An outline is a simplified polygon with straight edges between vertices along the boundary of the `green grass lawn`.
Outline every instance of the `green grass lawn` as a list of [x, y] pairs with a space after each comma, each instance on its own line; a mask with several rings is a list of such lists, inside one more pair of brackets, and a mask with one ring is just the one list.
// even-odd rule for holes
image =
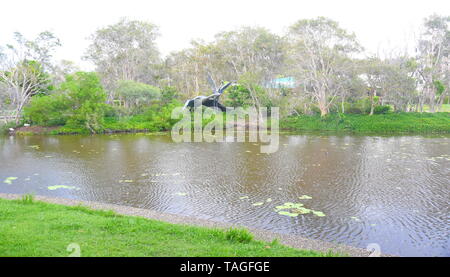
[[0, 199], [0, 256], [67, 256], [72, 253], [67, 250], [68, 244], [75, 243], [79, 245], [81, 256], [187, 256], [246, 256], [250, 257], [263, 256], [336, 256], [336, 254], [311, 251], [291, 248], [280, 244], [275, 241], [271, 243], [253, 240], [251, 232], [241, 229], [224, 230], [173, 224], [137, 217], [119, 215], [111, 211], [99, 211], [80, 206], [65, 206], [35, 201], [31, 199], [13, 200]]
[[285, 118], [280, 121], [280, 126], [282, 129], [295, 130], [334, 131], [347, 131], [359, 133], [450, 133], [450, 113], [399, 113], [377, 114], [371, 116], [359, 114], [331, 114], [323, 118], [318, 115], [302, 115]]

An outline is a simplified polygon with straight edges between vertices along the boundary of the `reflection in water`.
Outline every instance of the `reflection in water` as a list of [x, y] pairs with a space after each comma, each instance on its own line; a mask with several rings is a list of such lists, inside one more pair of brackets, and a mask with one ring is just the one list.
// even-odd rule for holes
[[[382, 252], [400, 255], [450, 256], [449, 236], [450, 232], [449, 215], [450, 140], [447, 136], [430, 138], [415, 136], [387, 137], [335, 135], [292, 135], [280, 137], [280, 150], [272, 154], [262, 154], [258, 143], [173, 143], [169, 136], [138, 134], [121, 135], [1, 137], [0, 142], [0, 181], [12, 176], [19, 178], [10, 184], [0, 183], [0, 192], [27, 193], [105, 202], [152, 209], [161, 211], [241, 224], [282, 233], [298, 234], [307, 237], [352, 245], [364, 248], [370, 243], [379, 243]], [[322, 211], [327, 215], [321, 218], [307, 213], [293, 218], [277, 214], [273, 208], [286, 202], [303, 203], [307, 208]], [[48, 186], [76, 186], [79, 190], [63, 189], [49, 190]], [[308, 200], [298, 200], [301, 195], [313, 196]], [[265, 202], [260, 206], [252, 206], [257, 202]]]

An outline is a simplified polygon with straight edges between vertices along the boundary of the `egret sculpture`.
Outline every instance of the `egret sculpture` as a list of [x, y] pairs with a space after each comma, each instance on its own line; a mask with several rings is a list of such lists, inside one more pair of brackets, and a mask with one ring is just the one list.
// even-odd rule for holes
[[223, 85], [219, 88], [217, 89], [214, 82], [210, 76], [208, 74], [208, 80], [210, 84], [213, 88], [213, 94], [206, 96], [200, 95], [202, 96], [197, 96], [193, 98], [186, 101], [184, 106], [183, 109], [187, 108], [192, 111], [192, 110], [195, 106], [197, 100], [199, 106], [201, 105], [212, 108], [218, 109], [225, 113], [226, 109], [220, 102], [219, 104], [219, 98], [225, 90], [227, 88], [233, 83], [229, 82]]

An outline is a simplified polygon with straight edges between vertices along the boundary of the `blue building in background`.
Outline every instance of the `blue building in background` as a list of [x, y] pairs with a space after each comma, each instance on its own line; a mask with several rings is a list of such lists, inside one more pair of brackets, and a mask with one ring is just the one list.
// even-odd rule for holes
[[267, 84], [266, 87], [271, 88], [295, 88], [295, 81], [294, 77], [281, 77], [283, 78], [278, 78], [274, 79]]
[[282, 78], [278, 78], [274, 79], [267, 84], [266, 87], [271, 88], [295, 88], [295, 81], [294, 77], [284, 77]]

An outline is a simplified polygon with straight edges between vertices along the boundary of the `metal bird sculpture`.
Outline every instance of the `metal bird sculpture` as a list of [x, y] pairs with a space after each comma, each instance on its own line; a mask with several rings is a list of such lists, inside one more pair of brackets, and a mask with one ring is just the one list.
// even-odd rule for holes
[[219, 88], [218, 89], [209, 74], [208, 75], [208, 81], [212, 87], [213, 89], [213, 94], [212, 94], [208, 96], [197, 96], [193, 98], [186, 101], [184, 106], [183, 109], [187, 108], [192, 111], [192, 110], [195, 106], [196, 101], [198, 101], [198, 105], [202, 105], [208, 107], [218, 109], [223, 112], [227, 111], [226, 110], [225, 106], [224, 106], [220, 103], [219, 102], [219, 98], [225, 90], [227, 88], [233, 83], [229, 82], [223, 85]]

